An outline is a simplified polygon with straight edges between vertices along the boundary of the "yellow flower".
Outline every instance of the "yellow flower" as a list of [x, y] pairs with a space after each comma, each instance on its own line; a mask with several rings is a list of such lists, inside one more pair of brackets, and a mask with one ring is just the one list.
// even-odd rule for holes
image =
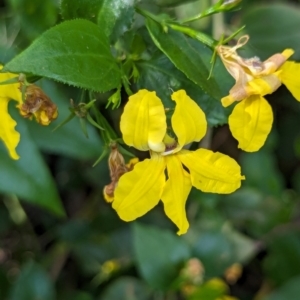
[[[22, 102], [22, 97], [21, 93], [19, 89], [20, 84], [16, 83], [14, 84], [0, 85], [0, 123], [1, 121], [0, 130], [0, 139], [2, 139], [12, 159], [19, 159], [19, 156], [16, 151], [16, 148], [20, 140], [20, 134], [14, 129], [17, 123], [13, 120], [8, 112], [8, 104], [10, 100], [14, 100], [21, 104]], [[6, 73], [0, 73], [0, 82], [8, 80], [16, 77], [16, 74]], [[2, 67], [0, 64], [0, 71]]]
[[300, 64], [286, 60], [295, 52], [291, 49], [287, 49], [270, 57], [270, 58], [263, 62], [257, 57], [246, 59], [239, 56], [236, 51], [248, 42], [249, 36], [242, 36], [239, 40], [236, 46], [232, 47], [223, 46], [221, 45], [217, 47], [217, 51], [221, 58], [226, 68], [236, 81], [235, 85], [233, 86], [228, 95], [221, 100], [224, 107], [228, 106], [237, 100], [239, 102], [234, 108], [229, 118], [229, 126], [233, 136], [237, 139], [239, 143], [238, 147], [249, 152], [257, 151], [263, 146], [272, 126], [273, 120], [273, 113], [269, 104], [263, 96], [273, 93], [280, 87], [283, 82], [297, 100], [300, 101], [300, 81], [299, 77], [300, 71]]
[[[239, 188], [244, 177], [240, 173], [240, 166], [231, 158], [223, 154], [205, 149], [199, 149], [195, 151], [183, 150], [183, 146], [194, 141], [200, 141], [206, 132], [207, 124], [204, 113], [194, 101], [182, 90], [173, 93], [172, 98], [176, 103], [175, 110], [171, 119], [172, 127], [177, 139], [171, 138], [167, 133], [167, 127], [165, 111], [162, 103], [155, 93], [146, 90], [142, 90], [130, 97], [122, 115], [120, 125], [124, 143], [143, 151], [150, 151], [151, 158], [137, 163], [132, 171], [126, 173], [120, 178], [114, 193], [113, 207], [124, 221], [131, 221], [145, 214], [154, 207], [162, 200], [166, 214], [179, 228], [178, 234], [184, 234], [189, 227], [185, 210], [185, 204], [190, 191], [193, 186], [202, 191], [228, 194]], [[165, 170], [167, 170], [167, 181], [166, 179]]]

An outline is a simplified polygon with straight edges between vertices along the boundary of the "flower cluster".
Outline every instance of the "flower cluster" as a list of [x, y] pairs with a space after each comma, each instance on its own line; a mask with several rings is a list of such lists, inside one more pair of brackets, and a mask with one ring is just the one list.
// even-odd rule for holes
[[300, 101], [300, 81], [299, 77], [300, 71], [300, 64], [288, 60], [294, 52], [292, 49], [287, 49], [280, 53], [275, 54], [265, 61], [262, 62], [257, 56], [249, 59], [244, 59], [237, 54], [237, 50], [248, 42], [249, 36], [242, 36], [235, 47], [230, 47], [221, 45], [217, 47], [217, 51], [227, 70], [236, 81], [235, 85], [231, 89], [228, 96], [221, 99], [223, 106], [226, 107], [234, 102], [238, 101], [231, 114], [228, 121], [232, 134], [239, 142], [238, 147], [245, 151], [252, 152], [259, 150], [264, 144], [267, 137], [270, 132], [273, 121], [273, 113], [271, 108], [264, 96], [273, 93], [283, 84], [284, 84], [298, 101]]
[[240, 187], [242, 178], [240, 167], [235, 160], [223, 154], [205, 149], [199, 149], [193, 152], [182, 148], [193, 141], [200, 141], [206, 133], [207, 124], [204, 113], [196, 103], [182, 90], [173, 93], [171, 99], [177, 103], [171, 120], [174, 137], [167, 133], [167, 126], [165, 110], [161, 100], [157, 97], [155, 92], [151, 92], [147, 90], [141, 90], [129, 98], [121, 118], [120, 126], [124, 141], [127, 145], [132, 146], [142, 151], [150, 151], [150, 158], [136, 164], [133, 170], [124, 174], [120, 177], [114, 193], [113, 207], [124, 221], [131, 221], [145, 214], [154, 207], [162, 200], [166, 214], [178, 227], [178, 234], [184, 234], [189, 226], [186, 215], [185, 208], [186, 201], [192, 186], [204, 192], [209, 192], [226, 194], [231, 193]]

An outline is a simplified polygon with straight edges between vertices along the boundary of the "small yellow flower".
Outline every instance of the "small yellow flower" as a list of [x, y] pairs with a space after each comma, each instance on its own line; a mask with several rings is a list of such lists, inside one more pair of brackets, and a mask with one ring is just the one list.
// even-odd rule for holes
[[[245, 177], [240, 175], [240, 166], [231, 158], [223, 154], [205, 149], [199, 149], [195, 151], [183, 150], [183, 146], [194, 141], [200, 141], [206, 132], [207, 124], [204, 113], [194, 101], [182, 90], [173, 93], [171, 98], [177, 103], [171, 121], [173, 130], [177, 138], [171, 138], [167, 133], [167, 127], [165, 111], [162, 103], [155, 93], [145, 90], [141, 90], [130, 97], [122, 115], [120, 125], [125, 143], [142, 151], [150, 151], [151, 158], [137, 163], [133, 170], [122, 175], [115, 190], [113, 207], [123, 221], [131, 221], [145, 214], [154, 207], [162, 200], [166, 214], [179, 228], [178, 234], [184, 234], [188, 230], [189, 224], [186, 217], [185, 204], [192, 186], [204, 192], [223, 193], [231, 193], [240, 187], [241, 181]], [[167, 181], [165, 173], [167, 169]]]
[[[17, 83], [14, 84], [0, 85], [0, 137], [8, 150], [10, 156], [14, 159], [19, 159], [19, 156], [16, 151], [16, 148], [20, 140], [20, 134], [14, 129], [17, 123], [13, 120], [8, 112], [8, 104], [10, 100], [14, 100], [21, 104], [22, 102], [22, 96], [19, 87], [20, 85]], [[2, 82], [16, 77], [16, 74], [6, 73], [0, 73], [0, 82]], [[0, 64], [0, 70], [3, 68]]]
[[242, 36], [235, 47], [230, 47], [221, 45], [217, 47], [217, 51], [223, 62], [226, 68], [236, 81], [235, 85], [233, 86], [228, 95], [221, 100], [224, 107], [228, 106], [234, 102], [239, 101], [229, 118], [229, 126], [232, 133], [239, 143], [238, 147], [249, 152], [257, 151], [263, 146], [272, 126], [273, 120], [273, 113], [269, 104], [263, 96], [275, 92], [283, 83], [287, 87], [296, 99], [300, 102], [300, 81], [299, 77], [300, 71], [300, 64], [286, 60], [295, 52], [291, 49], [287, 49], [270, 57], [270, 58], [263, 62], [257, 57], [246, 59], [242, 58], [237, 54], [237, 50], [248, 42], [249, 36]]

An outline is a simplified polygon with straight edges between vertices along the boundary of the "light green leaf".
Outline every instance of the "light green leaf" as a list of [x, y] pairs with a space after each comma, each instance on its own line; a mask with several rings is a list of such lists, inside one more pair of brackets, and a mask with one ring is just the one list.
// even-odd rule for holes
[[136, 4], [137, 0], [113, 0], [115, 1], [109, 0], [101, 0], [100, 9], [98, 16], [98, 20], [97, 22], [100, 28], [102, 28], [108, 37], [112, 36], [113, 41], [126, 31], [129, 30], [133, 22], [133, 18], [135, 13], [134, 5]]
[[9, 300], [31, 300], [35, 299], [48, 300], [56, 300], [54, 286], [45, 270], [35, 262], [28, 262], [22, 269], [21, 273], [11, 291], [11, 296], [10, 294]]
[[66, 21], [54, 27], [47, 31], [37, 39], [24, 51], [12, 60], [4, 67], [3, 71], [8, 71], [14, 73], [28, 73], [49, 78], [65, 83], [79, 87], [101, 92], [108, 91], [120, 85], [120, 72], [117, 64], [110, 52], [109, 44], [107, 38], [102, 30], [96, 25], [89, 21], [77, 19], [77, 20]]
[[179, 237], [169, 231], [150, 226], [146, 226], [135, 222], [133, 229], [133, 237], [134, 249], [136, 254], [137, 264], [141, 274], [148, 284], [154, 288], [163, 289], [167, 289], [172, 282], [178, 275], [178, 273], [183, 264], [190, 256], [190, 251], [188, 245]]
[[17, 148], [17, 151], [21, 158], [16, 161], [9, 158], [7, 152], [2, 143], [0, 145], [0, 192], [11, 194], [16, 194], [21, 200], [25, 200], [31, 203], [42, 207], [59, 216], [64, 216], [64, 210], [59, 197], [56, 187], [49, 171], [43, 159], [29, 133], [25, 121], [20, 117], [13, 115], [18, 124], [17, 129], [21, 135], [21, 140]]
[[199, 43], [179, 32], [177, 32], [169, 28], [167, 34], [163, 29], [161, 25], [149, 18], [147, 18], [147, 28], [154, 43], [172, 62], [177, 68], [181, 71], [192, 81], [202, 88], [208, 94], [216, 99], [221, 100], [222, 94], [218, 85], [214, 78], [207, 79], [209, 75], [209, 70], [206, 66], [199, 51], [195, 47], [195, 43]]

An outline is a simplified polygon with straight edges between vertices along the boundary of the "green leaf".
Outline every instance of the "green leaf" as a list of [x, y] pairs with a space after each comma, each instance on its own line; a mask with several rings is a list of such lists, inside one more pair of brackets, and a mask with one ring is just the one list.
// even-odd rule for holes
[[100, 9], [98, 16], [97, 22], [100, 28], [102, 28], [107, 36], [115, 40], [126, 31], [129, 30], [132, 25], [134, 18], [135, 11], [134, 6], [138, 0], [126, 0], [128, 1], [120, 0], [101, 0]]
[[200, 259], [204, 266], [206, 275], [209, 277], [219, 276], [223, 274], [226, 269], [234, 263], [238, 262], [242, 263], [248, 260], [252, 257], [256, 250], [254, 241], [244, 235], [233, 229], [230, 225], [225, 223], [221, 228], [218, 226], [214, 226], [214, 228], [207, 228], [203, 227], [197, 228], [197, 232], [200, 232], [198, 240], [195, 243], [193, 252], [196, 257]]
[[[263, 60], [278, 52], [282, 52], [284, 49], [289, 48], [296, 50], [300, 49], [300, 32], [296, 29], [300, 27], [300, 6], [283, 4], [271, 4], [273, 5], [255, 6], [251, 9], [247, 10], [242, 19], [241, 23], [246, 25], [246, 31], [250, 36], [250, 40], [249, 44], [252, 54], [260, 56]], [[300, 58], [300, 52], [296, 51], [292, 59], [299, 60]], [[260, 25], [261, 20], [265, 20], [264, 26]], [[252, 53], [254, 48], [255, 53]]]
[[123, 277], [119, 278], [108, 286], [99, 300], [110, 300], [114, 299], [123, 300], [146, 300], [150, 299], [150, 291], [146, 284], [142, 281], [133, 277]]
[[49, 153], [58, 154], [74, 158], [75, 159], [89, 159], [93, 160], [99, 156], [102, 150], [103, 145], [97, 132], [93, 126], [87, 126], [87, 129], [89, 138], [85, 137], [81, 130], [79, 121], [77, 117], [72, 120], [60, 128], [53, 132], [53, 129], [67, 117], [70, 113], [69, 108], [69, 104], [66, 100], [68, 96], [63, 91], [61, 86], [48, 80], [41, 80], [40, 85], [44, 91], [55, 103], [58, 107], [59, 113], [58, 119], [54, 121], [48, 126], [41, 126], [34, 121], [26, 121], [28, 128], [33, 139], [40, 149]]
[[[241, 160], [241, 165], [243, 172], [247, 179], [244, 184], [244, 186], [257, 188], [264, 193], [268, 195], [280, 196], [282, 192], [284, 184], [284, 179], [282, 178], [282, 174], [278, 171], [276, 160], [273, 154], [265, 149], [255, 153], [242, 153]], [[265, 167], [261, 168], [262, 164]], [[269, 175], [272, 174], [272, 176]]]
[[243, 187], [234, 193], [222, 198], [220, 209], [226, 216], [236, 227], [244, 229], [252, 236], [259, 238], [268, 233], [276, 226], [289, 221], [292, 216], [293, 209], [296, 204], [294, 199], [290, 198], [289, 193], [282, 194], [279, 198], [267, 196], [260, 189], [256, 188]]
[[171, 94], [175, 91], [182, 89], [186, 90], [187, 94], [204, 110], [207, 120], [210, 126], [215, 126], [226, 123], [231, 109], [224, 109], [221, 104], [221, 102], [204, 93], [200, 87], [191, 81], [181, 72], [177, 69], [175, 67], [165, 55], [161, 54], [156, 56], [149, 60], [145, 61], [139, 61], [136, 63], [139, 73], [139, 78], [136, 84], [135, 90], [143, 89], [147, 89], [151, 91], [156, 91], [157, 95], [161, 98], [165, 106], [169, 108], [174, 107], [175, 103], [171, 99]]
[[65, 83], [79, 87], [89, 89], [100, 92], [104, 92], [112, 89], [120, 85], [120, 72], [117, 64], [110, 52], [109, 43], [103, 31], [96, 25], [89, 21], [78, 19], [64, 22], [54, 27], [47, 31], [32, 43], [26, 50], [16, 57], [5, 66], [2, 70], [16, 73], [23, 72], [53, 79]]
[[84, 0], [86, 1], [78, 0], [61, 0], [60, 5], [60, 11], [63, 19], [67, 20], [70, 19], [82, 18], [87, 19], [96, 23], [97, 18], [97, 14], [99, 10], [100, 6], [99, 0]]
[[31, 300], [35, 299], [48, 300], [56, 300], [54, 286], [45, 270], [35, 262], [28, 262], [22, 269], [21, 273], [11, 291], [11, 296], [10, 294], [9, 300]]
[[21, 140], [17, 148], [17, 151], [21, 158], [16, 161], [9, 158], [7, 152], [1, 142], [0, 147], [0, 183], [0, 192], [15, 194], [22, 199], [20, 200], [25, 200], [33, 204], [42, 206], [58, 216], [64, 216], [64, 210], [54, 183], [50, 173], [38, 149], [29, 133], [24, 119], [18, 116], [18, 118], [15, 113], [13, 115], [18, 124], [17, 129], [21, 135]]
[[270, 240], [268, 250], [268, 254], [264, 261], [264, 267], [265, 273], [270, 280], [277, 285], [281, 284], [295, 276], [299, 276], [300, 254], [300, 234], [297, 230], [293, 230], [288, 228], [278, 235], [274, 237]]
[[31, 40], [37, 37], [50, 27], [56, 23], [58, 12], [55, 2], [52, 0], [45, 0], [41, 2], [40, 0], [9, 0], [14, 14], [19, 20], [21, 27], [21, 32], [26, 34], [27, 37]]
[[135, 222], [133, 229], [133, 237], [134, 249], [136, 254], [137, 264], [141, 274], [148, 284], [154, 288], [161, 289], [167, 289], [176, 277], [182, 265], [190, 256], [190, 251], [188, 245], [180, 238], [169, 231], [150, 226], [143, 225]]
[[216, 99], [220, 100], [222, 96], [219, 86], [213, 77], [208, 80], [207, 79], [209, 75], [209, 71], [202, 59], [201, 53], [195, 48], [195, 43], [199, 43], [179, 32], [177, 32], [169, 28], [167, 34], [163, 29], [161, 25], [149, 18], [147, 18], [147, 28], [155, 44], [172, 62], [177, 68], [181, 71], [192, 81], [202, 88], [208, 94]]
[[298, 298], [300, 294], [300, 276], [297, 276], [288, 281], [283, 285], [277, 289], [273, 292], [267, 297], [262, 299], [265, 300], [279, 300], [298, 299]]

